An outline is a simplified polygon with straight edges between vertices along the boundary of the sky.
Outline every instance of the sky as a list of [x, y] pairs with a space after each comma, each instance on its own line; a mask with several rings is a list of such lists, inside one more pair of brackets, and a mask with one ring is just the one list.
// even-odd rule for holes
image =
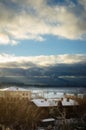
[[[31, 62], [38, 65], [45, 66], [56, 64], [60, 64], [62, 63], [69, 64], [82, 63], [86, 64], [86, 0], [0, 0], [0, 67], [9, 67], [7, 63], [13, 63], [9, 65], [11, 66], [10, 67], [21, 67], [25, 68], [25, 67], [29, 68], [30, 67], [26, 65], [26, 63]], [[15, 62], [16, 65], [12, 64]]]

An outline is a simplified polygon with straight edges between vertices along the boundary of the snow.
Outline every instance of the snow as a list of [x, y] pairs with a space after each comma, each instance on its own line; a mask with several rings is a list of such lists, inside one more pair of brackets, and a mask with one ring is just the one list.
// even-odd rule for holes
[[26, 89], [13, 86], [12, 87], [4, 88], [5, 89], [0, 89], [2, 91], [29, 91]]
[[56, 106], [57, 105], [53, 100], [49, 101], [51, 100], [39, 99], [33, 99], [32, 101], [36, 106], [41, 107], [45, 107]]
[[[53, 106], [51, 107], [56, 106], [58, 105], [58, 101], [56, 102], [55, 100], [51, 99], [46, 99], [48, 100], [42, 99], [33, 99], [32, 101], [36, 106], [41, 107], [50, 107]], [[67, 98], [63, 98], [62, 103], [63, 106], [74, 106], [79, 104], [76, 102], [76, 101], [71, 99], [67, 100]]]
[[67, 98], [63, 98], [62, 105], [65, 106], [71, 106], [78, 105], [78, 104], [75, 100], [69, 99], [69, 101], [67, 101]]
[[53, 118], [49, 118], [47, 119], [43, 119], [42, 122], [46, 122], [55, 121], [55, 119]]

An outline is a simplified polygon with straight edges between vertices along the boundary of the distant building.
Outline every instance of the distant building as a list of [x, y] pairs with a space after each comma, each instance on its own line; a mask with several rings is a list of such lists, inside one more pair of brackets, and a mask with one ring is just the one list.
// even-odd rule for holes
[[5, 98], [7, 100], [10, 102], [17, 101], [17, 100], [26, 99], [30, 100], [31, 98], [31, 91], [24, 89], [15, 87], [12, 87], [8, 88], [0, 90], [0, 98], [1, 100]]
[[41, 98], [52, 99], [50, 98], [55, 99], [59, 98], [57, 99], [59, 99], [64, 97], [64, 93], [63, 92], [59, 92], [55, 90], [33, 90], [32, 93], [32, 98], [35, 99]]

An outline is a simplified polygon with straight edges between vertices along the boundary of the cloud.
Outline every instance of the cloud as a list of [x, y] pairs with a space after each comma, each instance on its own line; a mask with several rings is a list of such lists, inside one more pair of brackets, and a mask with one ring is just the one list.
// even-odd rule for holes
[[[55, 36], [69, 39], [73, 40], [78, 39], [86, 39], [86, 1], [84, 0], [80, 0], [76, 2], [66, 0], [62, 3], [56, 2], [54, 1], [49, 4], [49, 0], [36, 0], [38, 1], [32, 0], [7, 0], [9, 1], [2, 0], [0, 2], [0, 44], [4, 44], [2, 45], [9, 44], [14, 45], [18, 44], [20, 40], [29, 39], [38, 40], [36, 41], [41, 41], [45, 40], [44, 37], [46, 35], [55, 35]], [[16, 42], [11, 42], [14, 41]]]
[[9, 37], [6, 35], [1, 33], [0, 36], [0, 44], [8, 44], [9, 42]]
[[18, 56], [6, 54], [4, 54], [4, 53], [0, 55], [0, 67], [2, 68], [6, 67], [4, 68], [30, 68], [36, 66], [43, 66], [43, 67], [56, 65], [63, 64], [70, 64], [68, 65], [75, 64], [86, 63], [86, 55], [79, 54], [71, 55], [67, 54], [61, 55], [53, 55], [47, 56], [43, 55], [37, 56], [24, 56], [26, 57], [22, 56]]
[[86, 1], [84, 0], [79, 0], [79, 2], [83, 7], [86, 11]]

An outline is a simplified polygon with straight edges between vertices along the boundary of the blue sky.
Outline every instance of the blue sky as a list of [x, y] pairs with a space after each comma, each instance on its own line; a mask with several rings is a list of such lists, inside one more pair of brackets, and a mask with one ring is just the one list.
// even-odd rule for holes
[[20, 41], [22, 42], [18, 45], [14, 46], [6, 45], [2, 46], [1, 44], [0, 49], [0, 53], [4, 53], [13, 54], [20, 56], [22, 55], [24, 56], [28, 56], [43, 55], [50, 55], [65, 54], [86, 54], [86, 41], [73, 40], [59, 39], [57, 37], [53, 36], [47, 36], [45, 41], [41, 42], [36, 41], [32, 40], [26, 40]]
[[46, 59], [46, 56], [49, 56], [49, 59], [46, 60], [50, 63], [50, 56], [52, 56], [55, 58], [51, 59], [51, 64], [52, 62], [53, 64], [52, 60], [56, 61], [59, 58], [55, 59], [57, 55], [57, 57], [62, 54], [63, 58], [63, 63], [65, 60], [64, 58], [66, 54], [66, 62], [68, 61], [69, 64], [69, 59], [71, 59], [71, 64], [74, 60], [70, 58], [73, 56], [75, 63], [75, 59], [78, 62], [79, 57], [81, 61], [86, 62], [81, 59], [85, 60], [86, 54], [86, 1], [84, 0], [36, 0], [38, 1], [32, 0], [11, 0], [5, 1], [7, 0], [1, 0], [0, 3], [0, 63], [5, 62], [11, 61], [12, 57], [13, 58], [15, 62], [15, 59], [22, 59], [22, 56], [24, 60], [30, 56], [34, 57], [38, 56], [38, 61], [40, 56], [44, 56], [45, 58], [42, 60]]

